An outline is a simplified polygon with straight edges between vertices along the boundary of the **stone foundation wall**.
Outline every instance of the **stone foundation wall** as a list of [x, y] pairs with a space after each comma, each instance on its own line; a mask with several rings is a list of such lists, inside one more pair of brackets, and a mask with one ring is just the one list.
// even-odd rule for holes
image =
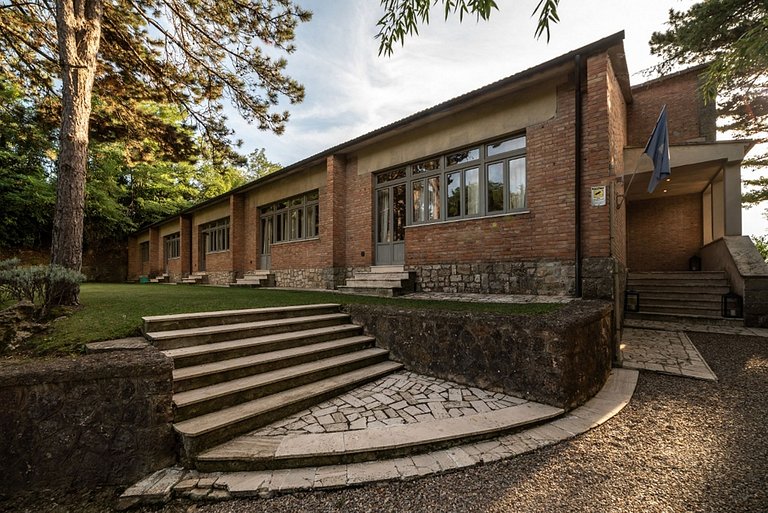
[[206, 271], [207, 277], [207, 283], [215, 285], [226, 285], [234, 282], [237, 274], [235, 271]]
[[343, 308], [350, 313], [354, 322], [363, 325], [367, 333], [375, 337], [379, 346], [389, 350], [392, 359], [403, 363], [409, 370], [469, 385], [518, 396], [568, 409], [577, 407], [598, 392], [607, 378], [611, 367], [612, 337], [611, 320], [612, 308], [610, 303], [601, 301], [574, 301], [549, 314], [539, 315], [502, 315], [490, 313], [469, 313], [361, 305], [347, 305]]
[[290, 269], [274, 270], [270, 271], [275, 275], [275, 285], [279, 287], [294, 288], [333, 289], [345, 284], [346, 280], [352, 277], [356, 270], [361, 270], [351, 267], [340, 267], [336, 268], [302, 269]]
[[128, 485], [155, 470], [175, 463], [175, 443], [172, 428], [172, 361], [152, 347], [144, 350], [114, 352], [56, 359], [0, 363], [0, 430], [3, 440], [0, 444], [0, 460], [3, 469], [0, 481], [0, 494], [12, 495], [17, 492], [47, 489], [91, 488], [108, 485]]
[[407, 270], [416, 271], [416, 290], [426, 292], [473, 293], [525, 294], [542, 295], [572, 295], [575, 289], [574, 266], [572, 262], [531, 261], [523, 262], [461, 264], [446, 264], [406, 266]]

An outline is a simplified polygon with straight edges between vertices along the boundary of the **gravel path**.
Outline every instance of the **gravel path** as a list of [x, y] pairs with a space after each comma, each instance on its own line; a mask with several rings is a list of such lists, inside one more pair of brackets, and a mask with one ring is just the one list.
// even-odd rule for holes
[[[508, 460], [444, 475], [407, 482], [389, 483], [333, 492], [300, 494], [265, 500], [241, 500], [210, 504], [175, 502], [159, 509], [145, 508], [140, 513], [163, 513], [408, 512], [768, 512], [768, 434], [765, 427], [768, 416], [768, 338], [696, 334], [689, 336], [721, 381], [714, 383], [642, 372], [634, 398], [628, 407], [608, 423], [571, 441]], [[27, 511], [44, 512], [99, 512], [97, 501], [65, 506], [38, 503]]]

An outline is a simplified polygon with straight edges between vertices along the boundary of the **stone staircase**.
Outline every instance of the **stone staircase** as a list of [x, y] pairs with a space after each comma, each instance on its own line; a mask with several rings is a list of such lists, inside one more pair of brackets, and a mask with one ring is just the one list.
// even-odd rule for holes
[[275, 275], [268, 270], [252, 270], [245, 273], [243, 278], [239, 278], [233, 283], [228, 284], [231, 287], [245, 287], [249, 288], [266, 287], [275, 287]]
[[722, 295], [731, 291], [725, 272], [695, 272], [654, 272], [630, 273], [628, 277], [627, 290], [639, 292], [639, 312], [626, 312], [626, 318], [663, 321], [683, 321], [712, 324], [741, 324], [742, 320], [726, 319], [722, 317], [721, 308]]
[[347, 280], [344, 286], [339, 287], [340, 291], [354, 294], [371, 295], [389, 297], [396, 296], [414, 291], [415, 273], [404, 270], [402, 265], [394, 265], [392, 266], [372, 266], [370, 271], [365, 272], [359, 271], [355, 272], [353, 278]]
[[228, 463], [215, 457], [217, 446], [284, 417], [399, 369], [403, 365], [388, 360], [388, 351], [375, 347], [375, 340], [362, 334], [362, 327], [350, 323], [349, 315], [342, 313], [338, 304], [317, 305], [144, 317], [145, 337], [174, 360], [173, 382], [175, 419], [174, 428], [180, 441], [182, 462], [190, 466], [197, 466], [202, 452], [214, 450], [205, 460], [207, 468], [228, 469]]
[[184, 284], [194, 285], [199, 284], [208, 284], [208, 278], [206, 272], [195, 272], [182, 279], [181, 283]]
[[164, 273], [162, 274], [150, 279], [149, 280], [150, 283], [170, 283], [170, 276], [168, 273]]

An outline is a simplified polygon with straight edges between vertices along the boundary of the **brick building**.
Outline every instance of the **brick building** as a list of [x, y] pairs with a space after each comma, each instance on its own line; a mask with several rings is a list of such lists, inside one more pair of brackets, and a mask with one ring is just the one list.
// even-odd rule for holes
[[[751, 146], [749, 141], [716, 141], [715, 105], [703, 103], [698, 92], [700, 69], [693, 69], [631, 88], [621, 32], [544, 63], [329, 149], [139, 231], [129, 240], [129, 278], [164, 275], [173, 282], [192, 275], [212, 283], [230, 283], [259, 270], [268, 271], [276, 286], [336, 289], [357, 274], [396, 264], [412, 275], [415, 288], [422, 291], [558, 294], [605, 298], [622, 301], [627, 271], [684, 271], [695, 254], [704, 258], [706, 267], [728, 267], [709, 258], [706, 248], [729, 236], [741, 236], [740, 163]], [[664, 103], [668, 109], [672, 175], [651, 194], [646, 192], [652, 163], [641, 154]]]

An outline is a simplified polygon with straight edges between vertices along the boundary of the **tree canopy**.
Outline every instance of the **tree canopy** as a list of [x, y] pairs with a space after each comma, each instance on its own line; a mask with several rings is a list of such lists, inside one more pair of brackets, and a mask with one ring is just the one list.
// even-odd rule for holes
[[[0, 75], [9, 76], [19, 86], [37, 96], [59, 96], [61, 109], [57, 169], [57, 189], [52, 234], [52, 262], [79, 272], [82, 264], [83, 221], [86, 208], [86, 188], [91, 117], [101, 112], [121, 122], [112, 124], [114, 130], [134, 131], [137, 139], [157, 129], [164, 140], [189, 139], [175, 125], [150, 123], [155, 117], [143, 107], [148, 103], [180, 106], [198, 131], [204, 134], [214, 163], [229, 147], [228, 131], [221, 102], [228, 99], [245, 119], [262, 129], [282, 133], [289, 114], [276, 108], [283, 98], [293, 103], [303, 100], [303, 87], [285, 74], [285, 56], [295, 50], [292, 42], [297, 24], [310, 19], [310, 13], [288, 0], [205, 0], [197, 1], [169, 0], [54, 0], [0, 0]], [[55, 293], [71, 304], [78, 304], [79, 287]]]
[[[377, 24], [379, 31], [376, 36], [379, 41], [379, 55], [390, 56], [393, 52], [393, 45], [398, 42], [403, 46], [406, 37], [418, 34], [419, 24], [428, 24], [430, 20], [430, 12], [432, 8], [439, 5], [442, 9], [446, 20], [451, 16], [458, 16], [461, 21], [467, 15], [474, 15], [479, 20], [488, 20], [494, 10], [498, 10], [498, 4], [493, 0], [380, 0], [385, 12]], [[545, 34], [548, 42], [550, 38], [550, 24], [559, 22], [557, 10], [560, 0], [539, 0], [533, 14], [538, 13], [539, 17], [535, 37], [538, 38]]]
[[[686, 11], [670, 10], [667, 31], [653, 33], [650, 43], [652, 52], [662, 57], [663, 61], [656, 69], [665, 74], [677, 66], [708, 63], [703, 88], [706, 98], [711, 102], [717, 98], [720, 119], [724, 121], [720, 129], [729, 131], [737, 137], [747, 137], [765, 143], [768, 132], [768, 4], [763, 0], [706, 0], [695, 4]], [[768, 177], [743, 181], [745, 185], [758, 187], [744, 194], [745, 203], [753, 203], [768, 200]], [[764, 169], [768, 164], [768, 153], [759, 152], [745, 161], [744, 165]]]

